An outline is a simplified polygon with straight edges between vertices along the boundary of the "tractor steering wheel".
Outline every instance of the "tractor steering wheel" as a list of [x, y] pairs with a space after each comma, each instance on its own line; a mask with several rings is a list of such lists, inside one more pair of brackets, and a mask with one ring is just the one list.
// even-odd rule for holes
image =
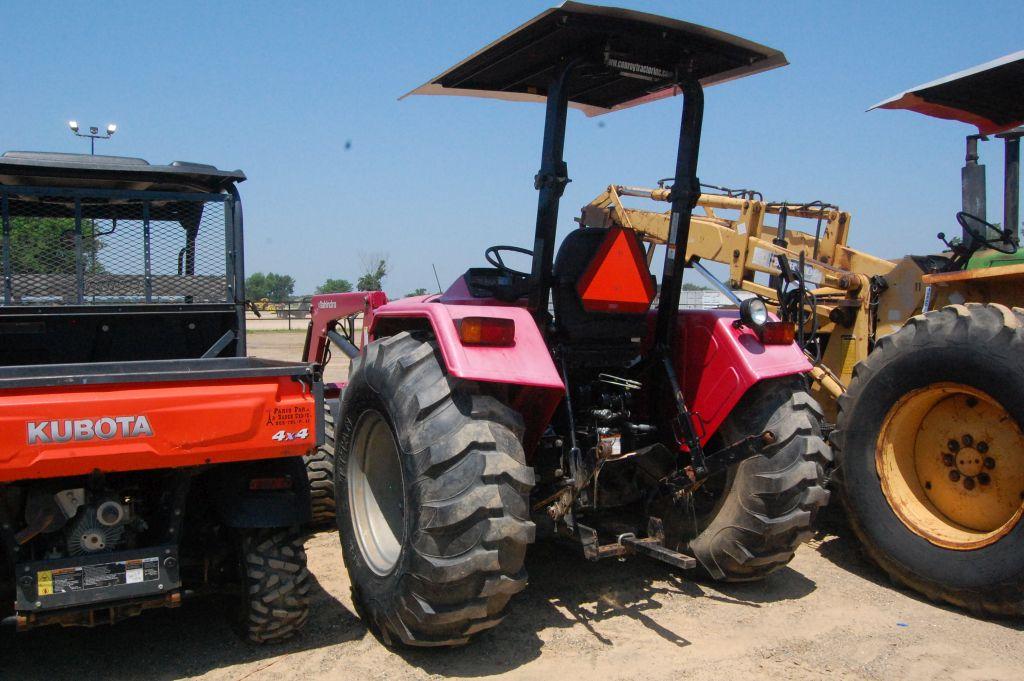
[[[971, 236], [975, 244], [990, 248], [1004, 254], [1015, 254], [1019, 245], [1010, 229], [1002, 229], [970, 213], [961, 211], [956, 214], [956, 218], [961, 227]], [[996, 239], [987, 238], [988, 229], [1001, 235]]]
[[531, 276], [530, 274], [513, 269], [505, 265], [501, 256], [501, 252], [505, 251], [518, 253], [532, 257], [534, 251], [524, 248], [505, 245], [497, 245], [486, 248], [485, 255], [487, 262], [502, 272], [527, 278]]

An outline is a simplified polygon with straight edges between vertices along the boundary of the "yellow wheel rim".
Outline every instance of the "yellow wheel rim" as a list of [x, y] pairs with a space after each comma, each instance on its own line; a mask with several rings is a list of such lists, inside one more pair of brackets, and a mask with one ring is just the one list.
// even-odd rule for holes
[[906, 394], [888, 412], [877, 442], [876, 465], [883, 492], [897, 516], [911, 530], [935, 545], [956, 550], [978, 549], [991, 544], [1010, 532], [1020, 520], [1024, 509], [1024, 438], [1019, 425], [998, 402], [985, 393], [965, 385], [953, 383], [940, 383]]

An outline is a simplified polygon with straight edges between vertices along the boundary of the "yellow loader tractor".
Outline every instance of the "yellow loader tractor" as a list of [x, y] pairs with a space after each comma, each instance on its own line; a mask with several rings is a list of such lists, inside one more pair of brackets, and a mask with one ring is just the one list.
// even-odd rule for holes
[[[933, 599], [945, 601], [981, 614], [1015, 616], [1024, 614], [1024, 345], [1024, 251], [1019, 249], [1019, 144], [1024, 132], [1024, 103], [1018, 83], [1024, 82], [1024, 51], [900, 94], [874, 108], [900, 108], [977, 125], [980, 134], [968, 136], [958, 237], [937, 236], [946, 245], [941, 253], [888, 260], [848, 247], [851, 214], [825, 202], [771, 203], [754, 191], [705, 186], [692, 219], [686, 259], [693, 268], [704, 269], [703, 260], [728, 265], [730, 288], [761, 297], [780, 318], [796, 322], [798, 340], [814, 364], [812, 391], [824, 407], [838, 464], [833, 476], [850, 523], [869, 554], [894, 579]], [[651, 255], [670, 235], [669, 212], [631, 207], [639, 199], [668, 202], [672, 189], [663, 182], [656, 188], [612, 186], [583, 209], [580, 224], [589, 227], [620, 226], [642, 234]], [[978, 145], [992, 135], [1001, 140], [1005, 149], [1003, 222], [999, 225], [986, 220], [985, 167], [978, 163]]]

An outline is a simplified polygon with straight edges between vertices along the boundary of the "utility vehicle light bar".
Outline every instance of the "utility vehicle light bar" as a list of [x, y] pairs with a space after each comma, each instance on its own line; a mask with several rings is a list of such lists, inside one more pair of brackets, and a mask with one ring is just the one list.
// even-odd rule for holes
[[1002, 132], [1024, 124], [1024, 99], [1021, 95], [1021, 86], [1024, 82], [1024, 51], [1019, 51], [986, 63], [904, 91], [868, 109], [904, 109], [943, 119], [959, 121], [977, 126], [980, 134], [987, 135]]
[[568, 104], [592, 116], [679, 94], [677, 82], [696, 79], [704, 87], [786, 65], [786, 58], [781, 52], [738, 37], [698, 25], [637, 11], [591, 5], [570, 1], [549, 9], [408, 94], [477, 96], [513, 101], [544, 101], [556, 75], [568, 60], [583, 59], [572, 80]]

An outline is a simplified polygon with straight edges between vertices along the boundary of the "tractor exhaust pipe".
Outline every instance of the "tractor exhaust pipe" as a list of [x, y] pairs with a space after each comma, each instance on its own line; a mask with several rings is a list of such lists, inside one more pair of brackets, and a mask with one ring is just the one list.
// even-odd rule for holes
[[[980, 135], [968, 135], [966, 139], [966, 149], [965, 164], [961, 170], [962, 190], [962, 211], [974, 216], [982, 220], [987, 220], [986, 191], [986, 174], [984, 165], [978, 163], [978, 140], [987, 141], [987, 137]], [[964, 246], [973, 247], [973, 238], [965, 228], [962, 235]]]
[[1005, 157], [1004, 162], [1004, 220], [1002, 226], [1004, 230], [1010, 230], [1013, 236], [1019, 238], [1021, 226], [1019, 209], [1020, 205], [1020, 181], [1019, 176], [1020, 154], [1020, 139], [1024, 134], [1024, 128], [1018, 128], [998, 135], [1004, 142]]

